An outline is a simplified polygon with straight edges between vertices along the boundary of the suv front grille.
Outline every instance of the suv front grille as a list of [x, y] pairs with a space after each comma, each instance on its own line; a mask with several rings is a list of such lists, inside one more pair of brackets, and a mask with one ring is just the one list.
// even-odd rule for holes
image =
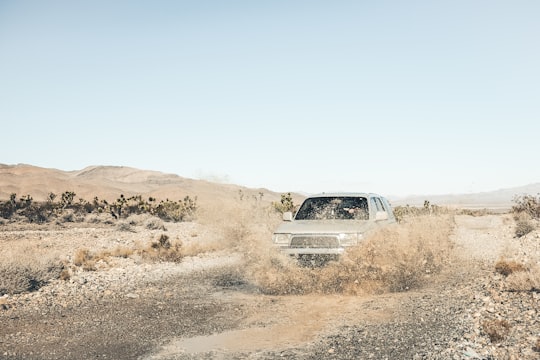
[[325, 235], [304, 235], [300, 236], [294, 236], [291, 240], [290, 247], [293, 248], [338, 248], [340, 245], [339, 240], [337, 236]]

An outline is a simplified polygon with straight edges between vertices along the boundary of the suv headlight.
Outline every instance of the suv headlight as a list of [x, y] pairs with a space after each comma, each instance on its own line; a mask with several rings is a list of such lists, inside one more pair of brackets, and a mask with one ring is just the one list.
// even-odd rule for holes
[[290, 234], [276, 233], [274, 235], [273, 233], [272, 239], [273, 243], [277, 245], [289, 245], [290, 238]]
[[339, 236], [341, 246], [353, 246], [358, 244], [358, 240], [362, 237], [361, 233], [360, 235], [356, 233], [340, 233]]

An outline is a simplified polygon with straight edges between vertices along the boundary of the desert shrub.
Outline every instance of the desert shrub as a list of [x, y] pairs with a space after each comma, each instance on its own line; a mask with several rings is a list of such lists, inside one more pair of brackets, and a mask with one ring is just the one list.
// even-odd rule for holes
[[485, 334], [489, 337], [491, 342], [495, 343], [504, 340], [507, 336], [510, 330], [511, 326], [508, 321], [499, 319], [492, 320], [486, 320], [482, 322], [482, 329]]
[[404, 206], [397, 206], [393, 208], [393, 212], [397, 222], [402, 222], [405, 218], [410, 217], [414, 217], [428, 215], [439, 215], [446, 214], [450, 211], [448, 209], [431, 203], [426, 199], [423, 206], [421, 207], [412, 206], [408, 205]]
[[34, 291], [45, 285], [52, 277], [48, 268], [41, 268], [27, 264], [22, 266], [8, 266], [10, 267], [0, 269], [0, 295], [7, 294], [14, 294], [24, 292]]
[[459, 209], [457, 213], [457, 214], [462, 215], [475, 216], [473, 217], [485, 216], [491, 213], [490, 212], [489, 210], [484, 208], [485, 209]]
[[513, 213], [517, 215], [517, 214], [524, 213], [528, 215], [534, 219], [540, 219], [540, 196], [524, 195], [520, 196], [516, 196], [513, 200], [515, 204], [512, 208]]
[[134, 254], [135, 250], [133, 248], [125, 246], [118, 246], [112, 250], [108, 250], [103, 252], [101, 256], [101, 258], [106, 259], [109, 257], [129, 258], [130, 256]]
[[29, 222], [34, 223], [43, 223], [48, 221], [51, 213], [47, 206], [50, 204], [45, 203], [42, 207], [38, 204], [30, 204], [20, 211], [20, 215], [24, 216]]
[[92, 215], [88, 215], [85, 220], [88, 223], [97, 224], [101, 222], [101, 220], [99, 216], [94, 214], [90, 214]]
[[10, 199], [7, 201], [1, 201], [0, 204], [0, 216], [1, 216], [5, 219], [9, 219], [15, 213], [17, 209], [16, 195], [17, 194], [14, 193], [10, 194]]
[[507, 291], [523, 291], [540, 292], [540, 265], [537, 265], [522, 271], [517, 271], [510, 274], [506, 279], [505, 286]]
[[532, 348], [534, 350], [532, 351], [539, 352], [540, 354], [540, 337], [538, 337], [535, 342]]
[[108, 249], [92, 253], [83, 248], [80, 258], [81, 256], [82, 261], [76, 261], [78, 262], [74, 265], [83, 266], [84, 269], [85, 264], [89, 264], [90, 270], [96, 270], [95, 264], [100, 261], [107, 263], [114, 257], [127, 258], [131, 256], [135, 252], [133, 248], [123, 246], [119, 246], [111, 250]]
[[60, 273], [59, 275], [59, 279], [65, 281], [69, 280], [71, 278], [71, 274], [69, 270], [69, 269], [64, 268]]
[[181, 201], [172, 201], [168, 199], [165, 201], [161, 201], [156, 207], [152, 209], [152, 213], [154, 214], [163, 220], [177, 222], [181, 221], [190, 220], [194, 217], [197, 207], [196, 199], [197, 198], [193, 199], [187, 196]]
[[526, 267], [522, 264], [515, 261], [499, 260], [495, 265], [495, 271], [500, 274], [507, 276], [513, 273], [522, 271], [526, 271]]
[[148, 218], [144, 223], [144, 227], [149, 230], [160, 230], [165, 231], [167, 230], [162, 220], [158, 218], [152, 217], [150, 218]]
[[62, 222], [75, 222], [75, 215], [73, 211], [67, 210], [66, 212], [62, 214], [61, 219]]
[[97, 270], [97, 262], [103, 262], [108, 264], [113, 257], [122, 258], [128, 258], [136, 252], [133, 248], [124, 246], [119, 246], [111, 250], [108, 249], [97, 252], [92, 252], [88, 249], [84, 248], [77, 250], [73, 258], [73, 265], [81, 267], [86, 271], [93, 271]]
[[172, 242], [170, 241], [169, 236], [165, 234], [161, 234], [156, 241], [151, 242], [149, 246], [140, 250], [142, 257], [154, 261], [161, 261], [176, 262], [180, 262], [184, 256], [182, 247], [182, 243], [180, 241]]
[[47, 222], [56, 219], [56, 223], [67, 222], [76, 222], [83, 221], [88, 214], [109, 214], [115, 219], [127, 218], [131, 215], [145, 214], [154, 215], [165, 221], [179, 222], [193, 219], [198, 208], [197, 199], [186, 196], [182, 201], [174, 201], [168, 200], [157, 203], [155, 198], [150, 197], [146, 202], [139, 194], [128, 198], [122, 194], [115, 202], [110, 203], [105, 200], [100, 200], [96, 197], [90, 202], [80, 198], [75, 202], [76, 194], [72, 191], [67, 191], [61, 194], [60, 202], [55, 202], [57, 196], [51, 192], [45, 202], [36, 202], [30, 195], [26, 195], [17, 200], [17, 194], [11, 194], [9, 200], [0, 202], [0, 215], [3, 219], [26, 218], [28, 222], [39, 223]]
[[72, 205], [76, 194], [72, 191], [65, 191], [65, 192], [61, 194], [61, 200], [60, 204], [63, 209], [70, 207]]
[[33, 249], [24, 249], [19, 252], [8, 251], [7, 253], [3, 253], [3, 257], [0, 263], [0, 296], [7, 294], [13, 294], [37, 290], [48, 283], [52, 279], [58, 279], [64, 267], [63, 262], [55, 254], [44, 256], [39, 254]]
[[280, 202], [273, 202], [272, 205], [275, 210], [280, 213], [289, 212], [294, 212], [295, 210], [295, 205], [290, 192], [288, 193], [281, 194], [281, 197]]
[[116, 257], [128, 258], [130, 256], [134, 253], [134, 250], [128, 247], [119, 247], [114, 250], [112, 255]]
[[116, 227], [118, 231], [127, 232], [135, 232], [135, 231], [131, 223], [130, 222], [122, 221], [118, 223]]
[[76, 251], [76, 252], [73, 259], [73, 263], [75, 266], [79, 266], [83, 268], [83, 270], [88, 271], [95, 271], [96, 269], [96, 263], [95, 256], [91, 253], [89, 249], [84, 248]]
[[520, 220], [516, 221], [515, 233], [516, 237], [521, 237], [526, 235], [535, 230], [535, 226], [531, 221], [527, 220]]

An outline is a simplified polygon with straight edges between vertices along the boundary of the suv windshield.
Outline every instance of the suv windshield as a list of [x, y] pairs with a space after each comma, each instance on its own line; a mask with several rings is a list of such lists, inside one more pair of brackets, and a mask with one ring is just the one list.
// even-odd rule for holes
[[344, 220], [369, 220], [368, 203], [366, 197], [315, 197], [306, 199], [298, 211], [295, 218], [297, 220], [331, 220], [335, 219]]

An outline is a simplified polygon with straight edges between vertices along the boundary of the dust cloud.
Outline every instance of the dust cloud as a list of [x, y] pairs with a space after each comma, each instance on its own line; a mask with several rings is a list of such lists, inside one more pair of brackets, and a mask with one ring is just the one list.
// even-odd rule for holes
[[431, 216], [416, 216], [407, 218], [402, 223], [368, 234], [358, 246], [351, 248], [337, 261], [331, 261], [323, 266], [310, 267], [301, 265], [294, 259], [280, 253], [273, 246], [271, 240], [272, 232], [281, 221], [280, 215], [270, 208], [237, 206], [230, 211], [224, 212], [208, 212], [205, 218], [207, 223], [211, 224], [219, 235], [222, 248], [243, 254], [244, 262], [239, 266], [222, 270], [221, 278], [225, 283], [248, 284], [256, 288], [260, 293], [274, 295], [334, 294], [357, 295], [404, 291], [420, 287], [448, 263], [452, 245], [449, 237], [453, 227], [453, 218], [447, 214]]

